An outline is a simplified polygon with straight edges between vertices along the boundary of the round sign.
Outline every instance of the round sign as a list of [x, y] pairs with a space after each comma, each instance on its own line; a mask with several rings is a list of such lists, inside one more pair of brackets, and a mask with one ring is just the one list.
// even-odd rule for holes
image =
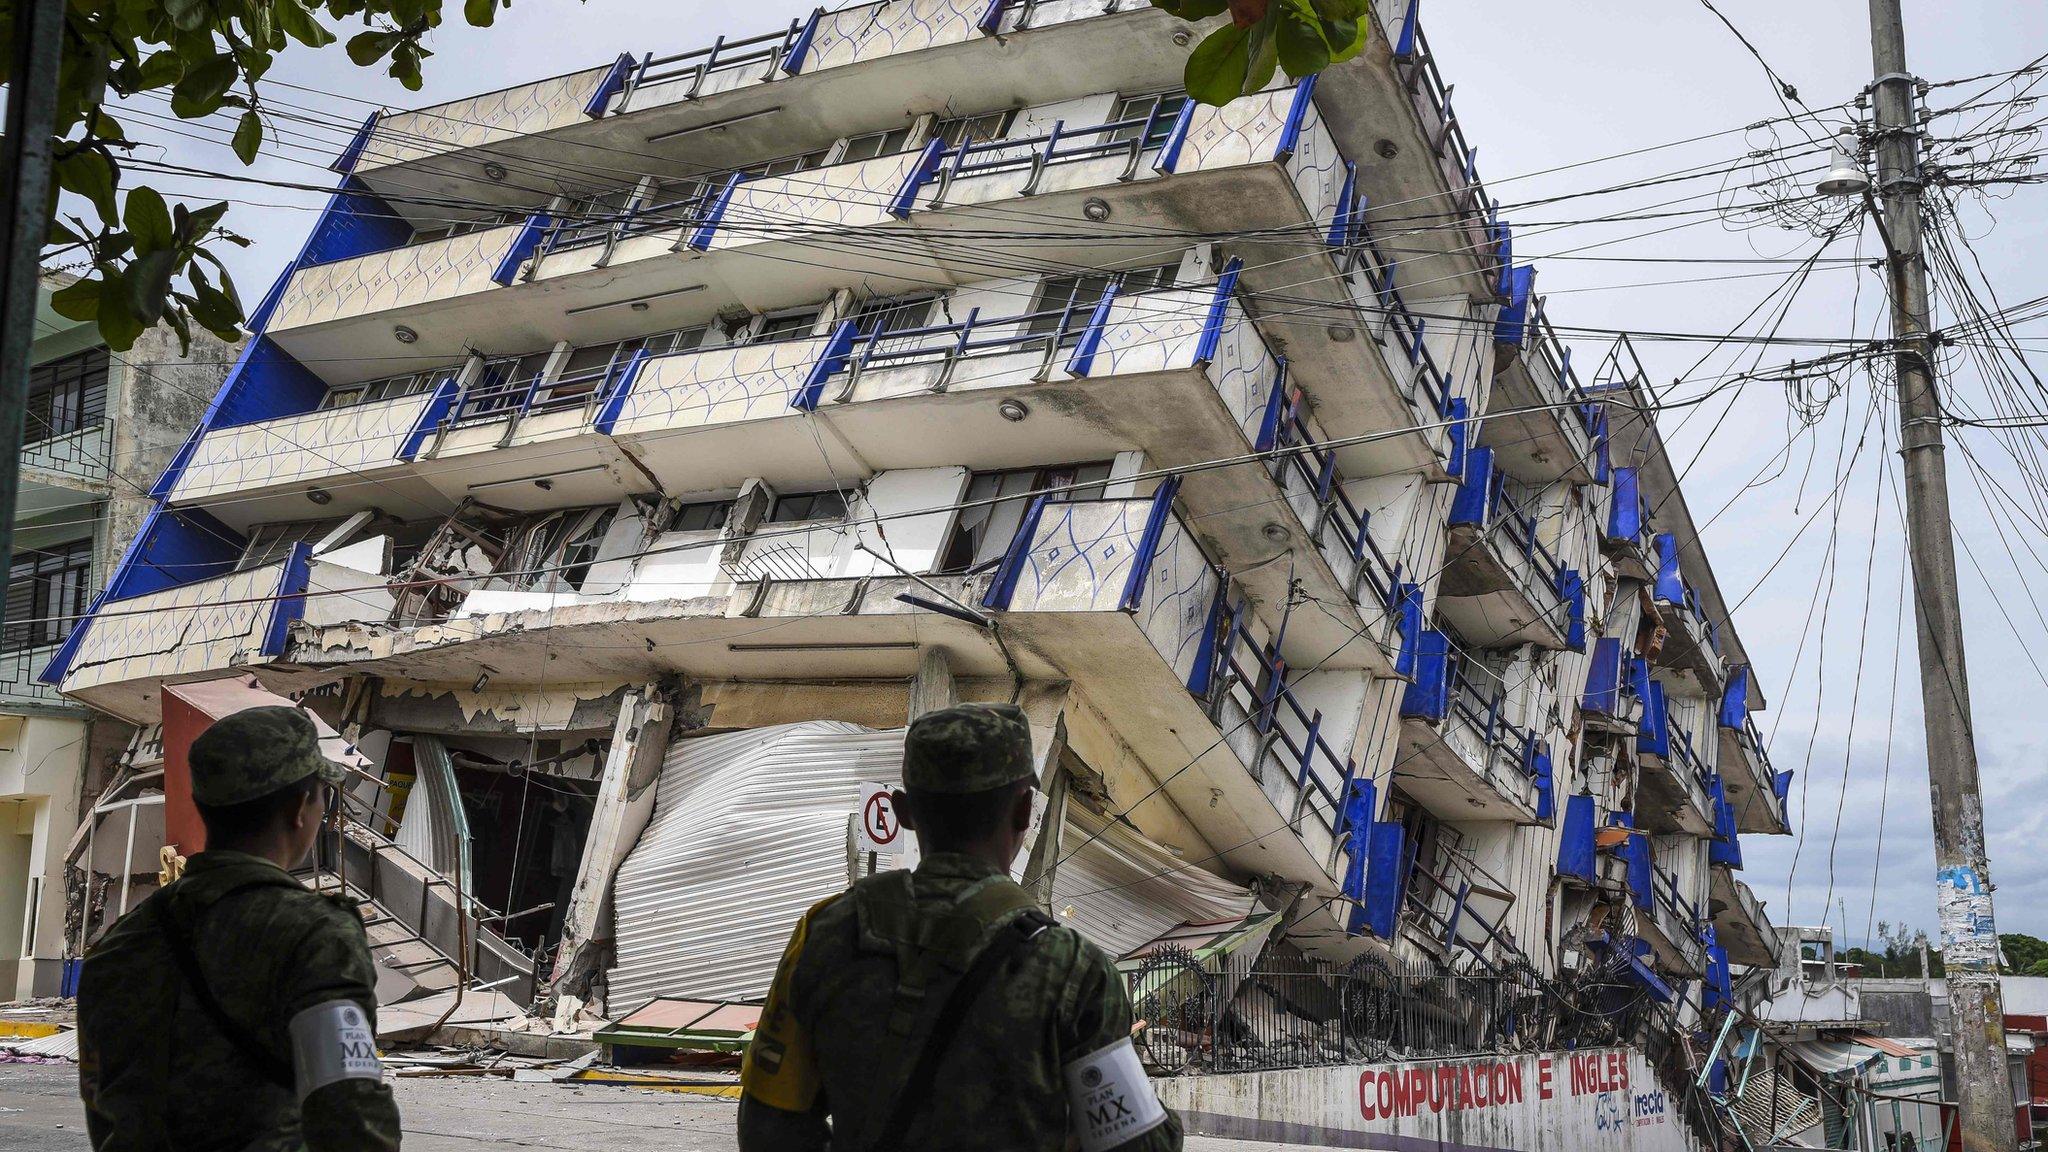
[[878, 792], [868, 798], [864, 806], [862, 818], [866, 835], [874, 844], [886, 846], [893, 843], [900, 830], [900, 824], [891, 804], [889, 792]]

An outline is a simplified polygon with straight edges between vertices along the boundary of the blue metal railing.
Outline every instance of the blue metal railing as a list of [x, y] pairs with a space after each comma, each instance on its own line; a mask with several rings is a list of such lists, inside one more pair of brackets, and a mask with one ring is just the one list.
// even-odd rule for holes
[[1667, 717], [1669, 744], [1673, 757], [1689, 774], [1693, 783], [1698, 786], [1698, 796], [1711, 797], [1713, 774], [1700, 755], [1688, 731], [1680, 724], [1673, 722]]
[[1296, 817], [1305, 809], [1314, 811], [1334, 833], [1342, 801], [1356, 772], [1356, 764], [1336, 751], [1323, 734], [1321, 711], [1304, 707], [1287, 681], [1287, 663], [1279, 653], [1279, 637], [1262, 643], [1249, 631], [1250, 610], [1240, 598], [1225, 608], [1221, 642], [1215, 646], [1214, 663], [1208, 671], [1206, 709], [1219, 728], [1227, 724], [1221, 711], [1225, 700], [1235, 698], [1248, 715], [1247, 725], [1259, 739], [1259, 763], [1252, 768], [1259, 775], [1268, 764], [1287, 772], [1297, 786]]
[[1466, 219], [1484, 234], [1479, 239], [1492, 246], [1491, 263], [1496, 271], [1506, 269], [1506, 227], [1498, 223], [1498, 213], [1477, 173], [1475, 148], [1468, 143], [1452, 107], [1450, 86], [1445, 85], [1412, 4], [1394, 46], [1395, 61], [1410, 94], [1428, 106], [1437, 125], [1433, 130], [1425, 129], [1445, 180], [1452, 190], [1454, 202]]
[[1299, 392], [1286, 392], [1276, 383], [1273, 402], [1281, 407], [1273, 443], [1257, 445], [1261, 451], [1292, 449], [1274, 457], [1270, 465], [1274, 479], [1285, 492], [1290, 470], [1311, 487], [1319, 507], [1316, 523], [1306, 525], [1311, 539], [1320, 540], [1325, 526], [1336, 531], [1338, 542], [1355, 563], [1351, 599], [1364, 603], [1363, 591], [1370, 588], [1372, 604], [1391, 609], [1401, 580], [1400, 566], [1390, 560], [1370, 532], [1370, 513], [1359, 507], [1345, 488], [1334, 450], [1320, 445], [1307, 425]]
[[1019, 193], [1033, 193], [1047, 167], [1121, 154], [1127, 156], [1126, 175], [1134, 175], [1144, 155], [1166, 147], [1185, 102], [1161, 98], [1145, 116], [1070, 129], [1063, 120], [1055, 122], [1049, 131], [1034, 136], [972, 141], [928, 151], [926, 161], [913, 170], [896, 202], [907, 209], [924, 185], [935, 180], [940, 184], [930, 203], [942, 203], [954, 181], [967, 177], [1017, 171], [1029, 173]]
[[1536, 777], [1535, 757], [1536, 745], [1534, 732], [1506, 718], [1506, 690], [1504, 685], [1495, 685], [1493, 693], [1484, 693], [1465, 672], [1468, 658], [1455, 653], [1450, 662], [1450, 714], [1461, 719], [1479, 734], [1488, 751], [1489, 762], [1496, 753], [1510, 757], [1512, 766], [1533, 784]]
[[641, 57], [623, 86], [626, 99], [642, 87], [688, 78], [691, 84], [684, 98], [695, 98], [710, 74], [762, 64], [764, 76], [777, 69], [792, 74], [798, 72], [815, 31], [817, 13], [805, 19], [793, 19], [787, 28], [736, 40], [720, 36], [709, 47], [658, 57], [649, 52]]

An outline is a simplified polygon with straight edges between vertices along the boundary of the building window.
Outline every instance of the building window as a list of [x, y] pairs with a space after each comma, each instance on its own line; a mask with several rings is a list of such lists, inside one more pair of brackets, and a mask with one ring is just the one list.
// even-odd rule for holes
[[739, 169], [739, 173], [749, 178], [769, 177], [792, 174], [822, 166], [829, 154], [829, 149], [821, 149], [816, 151], [774, 159]]
[[732, 505], [731, 500], [688, 504], [679, 509], [669, 527], [669, 531], [680, 532], [708, 532], [721, 530], [728, 521]]
[[553, 350], [543, 350], [519, 356], [501, 357], [487, 360], [476, 378], [466, 390], [459, 407], [460, 416], [467, 418], [496, 415], [518, 408], [526, 393], [544, 369]]
[[602, 543], [616, 512], [616, 506], [606, 506], [550, 512], [531, 517], [515, 531], [497, 569], [504, 582], [512, 588], [545, 592], [578, 592], [600, 553]]
[[1000, 139], [1008, 132], [1015, 114], [1014, 110], [1007, 109], [969, 116], [955, 117], [941, 120], [934, 126], [933, 137], [940, 140], [947, 149], [957, 148], [964, 143], [972, 144]]
[[765, 314], [755, 328], [750, 342], [759, 343], [806, 338], [811, 335], [821, 311], [817, 308], [801, 308]]
[[1182, 93], [1174, 92], [1119, 98], [1112, 119], [1112, 123], [1143, 122], [1151, 116], [1149, 123], [1132, 123], [1114, 130], [1108, 138], [1113, 142], [1126, 142], [1136, 139], [1142, 130], [1145, 134], [1143, 148], [1150, 149], [1162, 146], [1171, 134], [1174, 123], [1188, 98]]
[[19, 549], [12, 559], [6, 592], [4, 629], [0, 629], [0, 650], [17, 651], [59, 643], [67, 637], [87, 607], [92, 583], [93, 540], [86, 538], [42, 549]]
[[[1098, 302], [1115, 276], [1103, 273], [1043, 278], [1039, 283], [1027, 321], [1027, 333], [1034, 335], [1050, 333], [1057, 329], [1071, 337], [1086, 327]], [[1171, 287], [1180, 266], [1176, 263], [1119, 273], [1118, 295], [1131, 295]]]
[[27, 394], [23, 442], [30, 443], [68, 434], [99, 424], [104, 419], [110, 354], [104, 347], [94, 348], [31, 368]]
[[1056, 499], [1071, 500], [1101, 499], [1112, 466], [1108, 461], [976, 474], [971, 480], [964, 503], [936, 570], [945, 574], [979, 570], [1004, 556], [1019, 526], [1031, 496], [1049, 489], [1061, 490]]
[[459, 370], [458, 366], [425, 372], [409, 373], [376, 380], [333, 386], [322, 400], [321, 409], [332, 409], [405, 397], [424, 393], [432, 387], [435, 381]]
[[769, 523], [790, 523], [844, 519], [848, 510], [843, 494], [834, 489], [819, 492], [779, 496], [768, 519]]
[[525, 220], [525, 213], [516, 209], [500, 209], [478, 216], [456, 220], [436, 220], [431, 228], [415, 229], [412, 239], [413, 244], [426, 243], [474, 233], [504, 226]]
[[866, 134], [849, 138], [841, 156], [841, 162], [855, 162], [898, 153], [904, 150], [908, 141], [910, 131], [907, 127], [889, 131]]
[[860, 306], [853, 318], [858, 334], [865, 336], [885, 336], [892, 333], [924, 327], [930, 323], [934, 307], [938, 299], [937, 295], [925, 295], [869, 300]]

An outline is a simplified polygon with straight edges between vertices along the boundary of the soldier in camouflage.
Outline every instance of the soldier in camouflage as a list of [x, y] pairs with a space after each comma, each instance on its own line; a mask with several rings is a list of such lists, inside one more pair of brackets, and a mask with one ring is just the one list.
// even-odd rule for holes
[[893, 795], [903, 826], [917, 832], [923, 856], [917, 869], [872, 875], [806, 913], [792, 934], [743, 1067], [738, 1141], [743, 1152], [870, 1152], [906, 1148], [967, 1152], [1170, 1151], [1182, 1147], [1181, 1123], [1158, 1103], [1131, 1047], [1132, 1013], [1124, 985], [1107, 954], [1069, 928], [1055, 925], [1007, 875], [1029, 829], [1035, 780], [1028, 728], [1020, 709], [1005, 705], [963, 705], [919, 717], [905, 735], [904, 790]]
[[321, 754], [314, 724], [297, 708], [267, 707], [238, 712], [212, 725], [190, 748], [191, 788], [207, 833], [207, 849], [191, 858], [183, 875], [128, 913], [87, 953], [79, 987], [80, 1084], [92, 1146], [101, 1152], [298, 1152], [396, 1150], [400, 1143], [399, 1114], [375, 1053], [375, 976], [361, 918], [349, 901], [313, 893], [285, 871], [306, 858], [344, 773]]

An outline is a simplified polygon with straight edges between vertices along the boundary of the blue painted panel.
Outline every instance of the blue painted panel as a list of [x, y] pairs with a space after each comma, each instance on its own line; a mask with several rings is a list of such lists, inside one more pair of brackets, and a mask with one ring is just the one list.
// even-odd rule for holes
[[1444, 633], [1431, 630], [1422, 632], [1415, 647], [1414, 678], [1404, 689], [1401, 711], [1402, 717], [1424, 719], [1434, 723], [1444, 719], [1449, 709], [1449, 640]]
[[1558, 593], [1568, 607], [1567, 647], [1573, 652], [1584, 652], [1586, 645], [1587, 615], [1587, 596], [1584, 578], [1577, 570], [1566, 568], [1559, 571], [1556, 580]]
[[1296, 149], [1307, 112], [1310, 107], [1318, 76], [1313, 73], [1297, 82], [1295, 92], [1275, 150], [1274, 160], [1284, 160], [1290, 157]]
[[1354, 908], [1348, 927], [1355, 934], [1363, 929], [1382, 939], [1392, 940], [1397, 930], [1405, 886], [1408, 858], [1405, 848], [1406, 829], [1399, 822], [1379, 822], [1374, 824], [1368, 850], [1369, 858], [1364, 905]]
[[1495, 343], [1520, 347], [1524, 345], [1532, 318], [1534, 267], [1525, 265], [1507, 269], [1504, 276], [1508, 304], [1502, 309], [1496, 322]]
[[1196, 655], [1194, 668], [1190, 673], [1187, 685], [1190, 695], [1206, 700], [1212, 685], [1217, 662], [1217, 649], [1225, 604], [1230, 584], [1227, 573], [1218, 567], [1215, 571], [1217, 585], [1205, 623], [1204, 630]]
[[1450, 511], [1448, 521], [1452, 526], [1469, 525], [1482, 528], [1487, 524], [1495, 478], [1492, 448], [1471, 448], [1466, 454], [1461, 480]]
[[1535, 783], [1537, 794], [1536, 816], [1539, 821], [1548, 822], [1555, 817], [1554, 780], [1552, 760], [1546, 748], [1539, 742], [1534, 742], [1531, 758], [1530, 773]]
[[1720, 707], [1718, 721], [1721, 727], [1740, 729], [1745, 726], [1749, 714], [1748, 701], [1748, 687], [1750, 668], [1747, 664], [1734, 666], [1730, 671]]
[[814, 411], [821, 399], [826, 382], [834, 375], [846, 369], [858, 330], [854, 320], [844, 320], [839, 323], [807, 376], [805, 384], [791, 398], [790, 407], [805, 412]]
[[1666, 758], [1670, 757], [1670, 735], [1667, 721], [1668, 717], [1664, 688], [1660, 681], [1647, 680], [1646, 684], [1638, 685], [1644, 705], [1637, 741], [1637, 749], [1639, 753]]
[[1735, 813], [1731, 802], [1726, 797], [1725, 782], [1719, 773], [1709, 776], [1708, 792], [1712, 802], [1715, 832], [1709, 843], [1709, 863], [1739, 870], [1743, 867]]
[[311, 544], [304, 540], [292, 545], [285, 562], [276, 596], [270, 606], [270, 616], [261, 650], [262, 654], [274, 657], [284, 654], [289, 625], [303, 618], [310, 579]]
[[813, 43], [819, 22], [825, 10], [821, 7], [814, 9], [805, 24], [792, 43], [781, 68], [784, 73], [790, 75], [799, 74]]
[[1072, 375], [1084, 378], [1088, 376], [1095, 356], [1100, 348], [1109, 315], [1118, 292], [1118, 285], [1113, 281], [1105, 287], [1092, 313], [1088, 324], [1075, 345], [1065, 369]]
[[303, 253], [295, 268], [323, 264], [403, 247], [411, 241], [414, 231], [412, 224], [387, 201], [362, 187], [353, 177], [344, 180], [342, 187], [331, 197], [304, 246]]
[[1773, 790], [1782, 808], [1789, 796], [1789, 790], [1795, 771], [1789, 769], [1776, 773], [1773, 783]]
[[611, 102], [623, 89], [636, 64], [633, 56], [622, 53], [602, 78], [584, 107], [585, 116], [599, 119], [605, 115]]
[[1649, 949], [1648, 942], [1638, 940], [1625, 943], [1622, 953], [1627, 963], [1627, 971], [1658, 1003], [1671, 1004], [1677, 995], [1676, 990], [1657, 973], [1644, 958]]
[[1008, 608], [1032, 542], [1035, 537], [1048, 498], [1044, 495], [1035, 497], [1026, 512], [998, 570], [983, 598], [982, 607], [993, 610], [1004, 610]]
[[1658, 567], [1654, 589], [1655, 600], [1676, 605], [1683, 605], [1685, 601], [1683, 577], [1681, 573], [1678, 547], [1674, 535], [1670, 533], [1659, 533], [1653, 540], [1658, 559]]
[[1174, 173], [1181, 152], [1191, 127], [1193, 116], [1198, 105], [1194, 100], [1183, 102], [1170, 131], [1155, 160], [1154, 170], [1165, 173]]
[[898, 219], [907, 219], [913, 209], [917, 193], [935, 174], [944, 149], [943, 141], [934, 138], [926, 145], [918, 160], [906, 176], [905, 182], [892, 199], [887, 211]]
[[1615, 467], [1613, 471], [1612, 484], [1610, 490], [1610, 509], [1606, 533], [1608, 540], [1631, 541], [1639, 539], [1643, 528], [1638, 468], [1630, 467]]
[[552, 222], [548, 214], [536, 214], [528, 218], [511, 243], [492, 275], [493, 282], [503, 286], [510, 286], [516, 278], [521, 267], [538, 248]]
[[[1618, 849], [1625, 865], [1625, 876], [1632, 904], [1647, 912], [1654, 908], [1654, 891], [1650, 847], [1646, 836], [1632, 833]], [[1633, 819], [1628, 813], [1611, 813], [1610, 826], [1634, 829]]]
[[1345, 837], [1346, 864], [1341, 886], [1342, 895], [1354, 901], [1363, 901], [1365, 897], [1367, 869], [1376, 809], [1376, 787], [1370, 779], [1354, 778], [1350, 783], [1345, 799], [1341, 829]]
[[1219, 347], [1222, 330], [1227, 314], [1228, 304], [1233, 294], [1243, 266], [1241, 258], [1233, 256], [1226, 263], [1219, 275], [1202, 330], [1199, 336], [1194, 361], [1199, 365], [1213, 362]]
[[1400, 639], [1395, 666], [1396, 675], [1412, 678], [1417, 663], [1420, 643], [1423, 633], [1423, 607], [1421, 590], [1418, 584], [1406, 583], [1397, 585], [1394, 591], [1394, 608], [1398, 614], [1397, 627]]
[[1566, 797], [1562, 826], [1560, 832], [1557, 871], [1560, 876], [1574, 876], [1590, 884], [1597, 881], [1595, 826], [1596, 804], [1594, 796], [1581, 794]]
[[1464, 397], [1451, 397], [1445, 403], [1444, 416], [1448, 422], [1449, 458], [1446, 465], [1447, 471], [1454, 476], [1461, 476], [1465, 470], [1470, 429], [1468, 419], [1470, 412], [1469, 402]]
[[1582, 707], [1585, 711], [1611, 717], [1621, 712], [1621, 686], [1623, 671], [1621, 641], [1615, 637], [1602, 637], [1595, 640], [1589, 663], [1588, 678], [1582, 698]]
[[415, 459], [429, 436], [445, 421], [458, 400], [460, 389], [455, 376], [443, 377], [437, 384], [434, 392], [422, 409], [396, 455], [397, 459], [408, 462]]
[[1182, 482], [1178, 474], [1161, 481], [1155, 492], [1120, 603], [1122, 611], [1133, 612], [1138, 608], [1168, 520], [1172, 514], [1172, 505]]
[[360, 159], [381, 116], [381, 111], [373, 111], [366, 117], [344, 149], [329, 166], [329, 170], [346, 175], [351, 174]]

